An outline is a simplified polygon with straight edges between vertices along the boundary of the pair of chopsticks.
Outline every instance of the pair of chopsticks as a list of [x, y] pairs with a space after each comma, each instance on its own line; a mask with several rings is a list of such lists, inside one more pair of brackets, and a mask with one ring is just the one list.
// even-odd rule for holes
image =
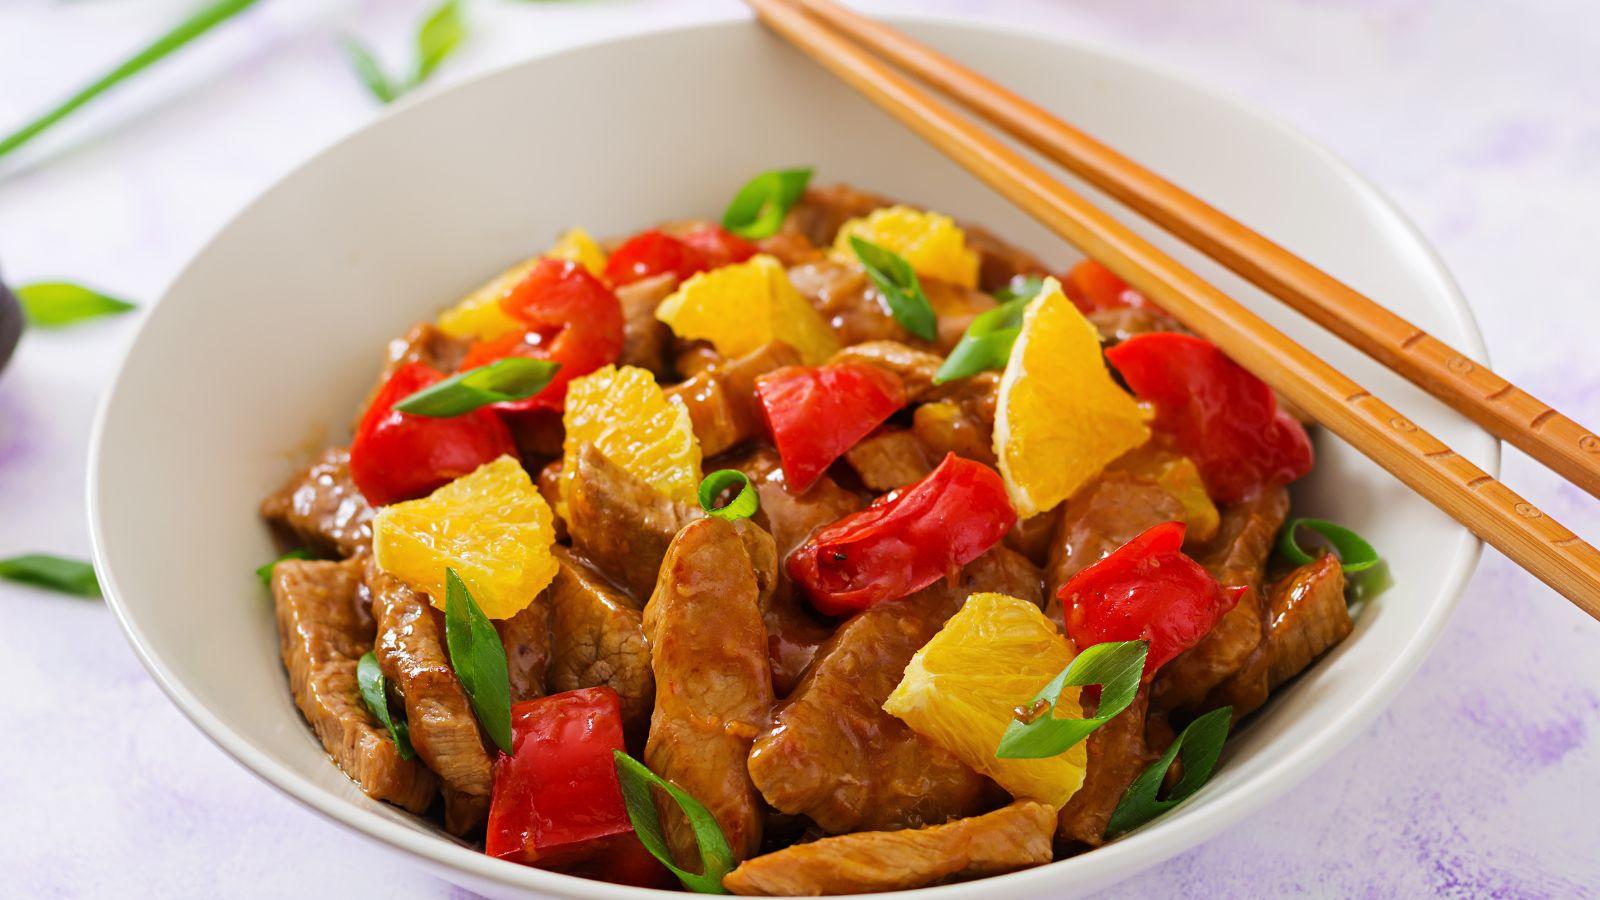
[[1600, 498], [1600, 437], [1415, 326], [1257, 233], [1040, 108], [893, 29], [824, 0], [745, 0], [766, 25], [1062, 238], [1097, 260], [1396, 477], [1595, 618], [1600, 620], [1600, 552], [1378, 398], [1065, 186], [1040, 167], [890, 66], [898, 66], [1267, 291], [1589, 492]]

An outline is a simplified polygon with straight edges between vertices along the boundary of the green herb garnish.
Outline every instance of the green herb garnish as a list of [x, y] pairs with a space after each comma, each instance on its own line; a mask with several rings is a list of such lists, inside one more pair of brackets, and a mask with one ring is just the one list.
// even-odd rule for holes
[[[659, 861], [675, 874], [687, 889], [698, 893], [727, 894], [721, 879], [736, 866], [733, 852], [716, 819], [705, 806], [686, 792], [657, 775], [644, 765], [618, 749], [613, 755], [628, 815], [640, 841]], [[652, 786], [665, 791], [679, 806], [694, 832], [701, 857], [701, 872], [697, 874], [678, 868], [666, 843], [652, 796]]]
[[[698, 498], [702, 509], [709, 515], [729, 520], [748, 518], [758, 510], [759, 499], [748, 478], [742, 472], [732, 469], [723, 469], [712, 473], [704, 478], [698, 489]], [[740, 486], [734, 497], [725, 504], [718, 506], [715, 502], [726, 490], [736, 484]]]
[[521, 357], [507, 357], [455, 375], [410, 395], [394, 405], [393, 409], [407, 414], [435, 418], [445, 418], [463, 415], [486, 405], [525, 399], [536, 394], [547, 386], [561, 365], [555, 362]]
[[432, 11], [419, 27], [416, 37], [415, 58], [411, 74], [405, 78], [391, 78], [371, 52], [355, 38], [345, 37], [342, 46], [359, 79], [377, 99], [386, 104], [425, 82], [445, 59], [459, 47], [467, 35], [467, 28], [462, 14], [460, 0], [448, 0]]
[[27, 554], [0, 560], [0, 578], [49, 590], [89, 598], [98, 598], [103, 595], [92, 563], [45, 554]]
[[[1127, 708], [1137, 696], [1149, 643], [1141, 641], [1097, 643], [1083, 651], [1036, 695], [1028, 708], [1032, 716], [1030, 721], [1015, 719], [1010, 723], [995, 753], [996, 758], [1049, 758], [1063, 753]], [[1055, 703], [1066, 686], [1103, 685], [1096, 716], [1092, 718], [1056, 718]]]
[[904, 258], [882, 247], [852, 235], [849, 240], [853, 250], [874, 284], [884, 296], [896, 321], [911, 334], [928, 341], [934, 340], [937, 334], [937, 318], [923, 291], [916, 273]]
[[[1228, 734], [1232, 712], [1231, 707], [1224, 707], [1205, 714], [1191, 722], [1174, 740], [1163, 756], [1149, 767], [1129, 786], [1109, 819], [1106, 834], [1108, 838], [1125, 833], [1147, 822], [1191, 796], [1209, 779]], [[1184, 775], [1168, 797], [1159, 800], [1158, 793], [1167, 773], [1181, 749]]]
[[958, 343], [934, 375], [933, 383], [937, 385], [986, 371], [1004, 369], [1010, 357], [1011, 351], [1019, 334], [1028, 299], [1019, 299], [1002, 304], [975, 317]]
[[274, 560], [257, 568], [256, 573], [263, 585], [270, 588], [272, 575], [276, 565], [287, 560], [308, 559], [312, 558], [310, 551], [304, 548], [297, 548], [286, 553]]
[[496, 745], [507, 754], [513, 752], [508, 667], [503, 643], [491, 620], [483, 613], [453, 568], [446, 568], [446, 641], [452, 666], [470, 701], [477, 718]]
[[764, 171], [746, 183], [736, 194], [724, 213], [722, 223], [725, 228], [738, 235], [753, 240], [769, 237], [779, 230], [786, 215], [803, 195], [812, 175], [812, 168]]
[[0, 140], [0, 157], [19, 147], [84, 105], [218, 25], [255, 4], [258, 0], [217, 0], [204, 6], [133, 56], [42, 115]]
[[364, 701], [370, 712], [388, 732], [402, 760], [411, 760], [414, 756], [414, 750], [409, 739], [407, 723], [404, 718], [397, 718], [392, 715], [389, 704], [386, 679], [374, 653], [368, 652], [360, 658], [357, 669], [358, 685]]
[[40, 282], [19, 287], [14, 291], [28, 323], [36, 327], [59, 328], [87, 320], [124, 313], [138, 308], [132, 303], [77, 284], [62, 282]]
[[1003, 304], [1020, 300], [1024, 301], [1035, 299], [1043, 290], [1045, 281], [1042, 277], [1034, 275], [1016, 275], [1006, 285], [991, 294], [998, 303]]
[[1300, 545], [1297, 532], [1302, 528], [1308, 529], [1326, 541], [1341, 562], [1341, 567], [1346, 579], [1346, 590], [1351, 600], [1360, 600], [1376, 596], [1394, 584], [1387, 563], [1365, 539], [1353, 531], [1330, 521], [1310, 518], [1299, 518], [1289, 522], [1279, 535], [1278, 552], [1297, 567], [1314, 561], [1314, 556]]

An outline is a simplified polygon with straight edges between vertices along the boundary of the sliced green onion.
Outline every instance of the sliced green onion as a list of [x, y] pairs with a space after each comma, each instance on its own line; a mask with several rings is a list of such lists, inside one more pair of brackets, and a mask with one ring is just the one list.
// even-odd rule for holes
[[1004, 369], [1020, 331], [1023, 317], [1029, 298], [1010, 301], [976, 316], [969, 325], [966, 332], [936, 373], [932, 382], [937, 385], [986, 371]]
[[[1147, 769], [1129, 786], [1109, 819], [1106, 834], [1108, 838], [1125, 833], [1160, 815], [1192, 795], [1209, 779], [1228, 734], [1232, 712], [1231, 707], [1224, 707], [1205, 714], [1191, 722], [1174, 740], [1164, 755]], [[1174, 760], [1182, 751], [1183, 775], [1168, 797], [1160, 800], [1158, 793]]]
[[387, 104], [397, 99], [404, 90], [404, 86], [392, 81], [379, 61], [367, 47], [354, 37], [346, 35], [341, 41], [340, 45], [357, 77], [372, 95], [382, 103]]
[[204, 6], [128, 59], [56, 106], [11, 134], [0, 139], [0, 157], [19, 147], [73, 112], [216, 26], [255, 4], [258, 0], [218, 0]]
[[[742, 472], [732, 469], [723, 469], [712, 473], [704, 478], [698, 489], [698, 498], [702, 509], [709, 515], [729, 520], [743, 519], [751, 516], [759, 509], [759, 499], [748, 478]], [[729, 488], [736, 484], [740, 487], [733, 498], [721, 506], [716, 505], [716, 501]]]
[[81, 285], [64, 282], [42, 282], [16, 288], [15, 292], [28, 324], [39, 327], [58, 328], [97, 318], [125, 313], [137, 308], [134, 303], [102, 293]]
[[787, 214], [803, 195], [813, 172], [811, 168], [766, 171], [754, 177], [737, 192], [724, 213], [722, 222], [724, 227], [735, 234], [753, 240], [769, 237], [777, 232]]
[[525, 399], [536, 394], [547, 386], [560, 366], [556, 362], [520, 357], [507, 357], [455, 375], [410, 395], [394, 405], [394, 410], [413, 415], [435, 418], [445, 418], [463, 415], [486, 405]]
[[920, 285], [920, 280], [911, 266], [903, 257], [881, 246], [851, 235], [849, 240], [853, 250], [872, 281], [884, 296], [896, 321], [911, 334], [928, 341], [934, 340], [937, 334], [937, 321], [936, 316]]
[[1351, 600], [1373, 598], [1394, 584], [1387, 563], [1367, 541], [1354, 531], [1330, 521], [1311, 518], [1299, 518], [1289, 522], [1279, 535], [1278, 552], [1297, 567], [1314, 561], [1314, 556], [1300, 545], [1298, 531], [1302, 528], [1308, 529], [1325, 540], [1340, 561], [1342, 570], [1346, 578], [1346, 590]]
[[[996, 758], [1032, 759], [1053, 757], [1066, 751], [1127, 708], [1138, 694], [1149, 642], [1140, 641], [1098, 643], [1083, 651], [1036, 695], [1028, 709], [1037, 711], [1031, 721], [1016, 719], [1010, 722], [995, 753]], [[1054, 715], [1057, 699], [1067, 686], [1102, 685], [1097, 715], [1091, 718], [1058, 718]]]
[[495, 744], [506, 753], [513, 752], [508, 667], [503, 643], [492, 622], [483, 612], [453, 568], [446, 568], [446, 638], [451, 664], [470, 701], [478, 720]]
[[359, 689], [365, 703], [371, 713], [388, 732], [402, 760], [411, 760], [414, 756], [414, 750], [409, 739], [408, 728], [405, 719], [393, 717], [389, 705], [386, 679], [374, 653], [368, 651], [358, 662], [357, 672]]
[[1003, 304], [1019, 300], [1032, 300], [1042, 292], [1044, 285], [1043, 277], [1035, 275], [1016, 275], [1005, 286], [991, 294], [997, 302]]
[[27, 554], [0, 560], [0, 578], [40, 588], [87, 598], [100, 598], [102, 594], [93, 566], [89, 562], [44, 554]]
[[255, 570], [258, 577], [264, 585], [270, 588], [272, 575], [277, 564], [288, 560], [307, 559], [313, 558], [310, 551], [304, 548], [297, 548], [286, 553], [272, 561], [259, 567]]
[[[681, 881], [685, 888], [698, 893], [723, 894], [729, 893], [722, 885], [722, 878], [734, 868], [736, 862], [731, 848], [716, 819], [705, 806], [686, 792], [657, 775], [644, 765], [618, 749], [614, 759], [628, 815], [637, 835], [646, 848]], [[652, 786], [665, 791], [683, 812], [695, 835], [701, 859], [701, 872], [697, 874], [680, 869], [675, 863], [664, 836], [652, 795]]]
[[390, 77], [372, 52], [356, 39], [347, 35], [342, 42], [343, 50], [361, 82], [380, 102], [389, 103], [428, 80], [441, 63], [461, 45], [467, 36], [467, 29], [462, 13], [460, 0], [447, 0], [432, 11], [419, 27], [415, 41], [415, 57], [411, 75], [404, 79]]

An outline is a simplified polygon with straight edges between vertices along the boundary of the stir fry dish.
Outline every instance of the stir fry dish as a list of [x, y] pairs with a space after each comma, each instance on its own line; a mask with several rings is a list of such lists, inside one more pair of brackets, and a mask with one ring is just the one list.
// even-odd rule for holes
[[347, 445], [329, 450], [264, 501], [261, 512], [287, 553], [258, 572], [270, 587], [293, 701], [334, 762], [368, 795], [413, 813], [501, 860], [620, 884], [754, 895], [817, 895], [906, 889], [1011, 872], [1090, 850], [1147, 822], [1199, 790], [1218, 764], [1229, 729], [1353, 630], [1348, 604], [1384, 587], [1384, 563], [1358, 535], [1325, 520], [1289, 520], [1289, 486], [1314, 465], [1306, 427], [1270, 388], [1101, 266], [1085, 260], [1062, 272], [979, 227], [844, 186], [812, 188], [809, 169], [761, 173], [733, 198], [722, 221], [672, 221], [621, 239], [599, 241], [578, 227], [391, 343]]

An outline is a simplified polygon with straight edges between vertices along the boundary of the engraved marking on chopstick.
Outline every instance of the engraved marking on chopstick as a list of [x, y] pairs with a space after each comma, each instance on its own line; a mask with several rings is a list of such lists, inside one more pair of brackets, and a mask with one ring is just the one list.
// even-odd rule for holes
[[1588, 453], [1600, 453], [1600, 439], [1593, 434], [1586, 433], [1579, 439], [1578, 444], [1579, 448]]
[[1494, 481], [1493, 477], [1486, 474], [1475, 477], [1466, 483], [1467, 489], [1475, 490], [1482, 485]]
[[1497, 400], [1514, 390], [1515, 386], [1507, 382], [1500, 388], [1485, 396], [1485, 400]]
[[1455, 355], [1450, 358], [1446, 365], [1448, 369], [1459, 374], [1467, 374], [1472, 372], [1475, 368], [1474, 363], [1463, 356], [1459, 355]]
[[1543, 513], [1539, 509], [1524, 501], [1516, 504], [1513, 508], [1518, 514], [1531, 519], [1537, 519], [1543, 517]]
[[1417, 426], [1401, 416], [1396, 416], [1389, 419], [1389, 424], [1398, 431], [1403, 432], [1414, 432]]
[[1442, 459], [1454, 455], [1455, 451], [1449, 448], [1445, 448], [1440, 450], [1427, 453], [1425, 457], [1429, 459]]
[[1370, 392], [1364, 389], [1352, 393], [1345, 399], [1348, 404], [1364, 398], [1372, 396]]
[[1532, 430], [1537, 430], [1547, 421], [1558, 414], [1554, 408], [1547, 408], [1539, 414], [1530, 422], [1529, 427]]
[[1407, 350], [1428, 336], [1425, 331], [1419, 329], [1401, 342], [1401, 348]]

